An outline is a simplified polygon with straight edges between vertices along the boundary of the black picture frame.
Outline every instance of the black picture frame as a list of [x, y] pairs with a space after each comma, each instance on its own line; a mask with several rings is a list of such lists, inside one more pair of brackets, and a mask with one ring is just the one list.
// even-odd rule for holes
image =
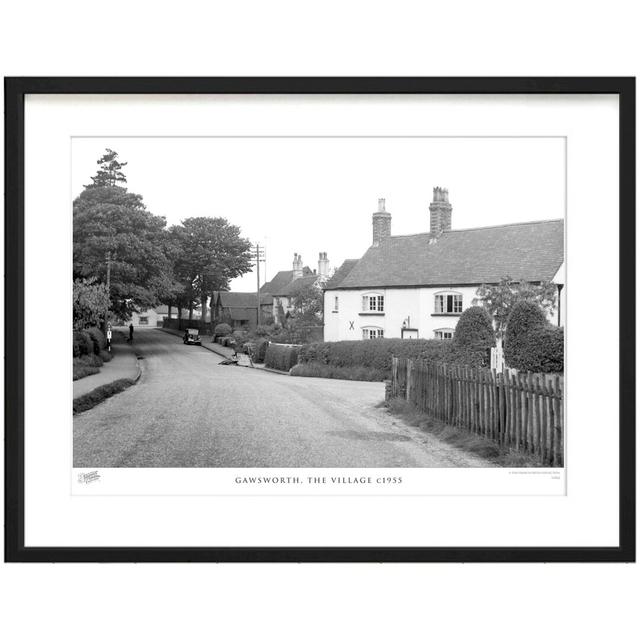
[[[217, 77], [18, 77], [5, 79], [5, 507], [5, 561], [14, 562], [635, 562], [635, 148], [635, 77], [464, 77], [448, 78], [426, 77]], [[619, 544], [614, 547], [347, 547], [171, 547], [26, 547], [24, 536], [25, 499], [24, 482], [24, 186], [24, 103], [26, 94], [616, 94], [619, 99], [619, 143], [620, 241], [619, 286], [625, 301], [624, 314], [620, 312], [619, 467]]]

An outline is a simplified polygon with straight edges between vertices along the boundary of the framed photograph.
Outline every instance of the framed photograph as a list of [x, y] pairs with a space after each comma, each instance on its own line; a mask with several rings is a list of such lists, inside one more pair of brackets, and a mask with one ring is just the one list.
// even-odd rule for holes
[[6, 561], [265, 562], [631, 562], [635, 555], [635, 78], [6, 78], [5, 82], [6, 366]]

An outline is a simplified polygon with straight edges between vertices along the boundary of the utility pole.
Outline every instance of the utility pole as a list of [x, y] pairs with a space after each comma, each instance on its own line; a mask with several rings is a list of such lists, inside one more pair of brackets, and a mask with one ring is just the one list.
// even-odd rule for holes
[[108, 296], [106, 313], [105, 314], [105, 329], [108, 327], [109, 321], [110, 292], [111, 270], [111, 251], [108, 251], [106, 255], [107, 272], [106, 275], [106, 283]]
[[260, 246], [257, 242], [253, 251], [253, 257], [256, 262], [257, 286], [256, 292], [257, 296], [257, 325], [261, 324], [260, 321], [261, 311], [260, 288], [260, 262], [265, 262], [265, 248]]

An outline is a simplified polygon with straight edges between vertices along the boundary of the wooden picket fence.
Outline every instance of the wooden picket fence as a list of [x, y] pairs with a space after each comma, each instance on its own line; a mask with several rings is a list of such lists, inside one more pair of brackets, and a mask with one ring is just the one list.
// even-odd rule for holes
[[563, 388], [560, 377], [540, 374], [515, 374], [507, 370], [501, 373], [491, 370], [458, 366], [431, 364], [423, 361], [392, 357], [392, 378], [389, 391], [391, 396], [404, 398], [423, 412], [452, 426], [459, 427], [497, 442], [504, 447], [537, 455], [546, 466], [563, 466], [564, 419]]

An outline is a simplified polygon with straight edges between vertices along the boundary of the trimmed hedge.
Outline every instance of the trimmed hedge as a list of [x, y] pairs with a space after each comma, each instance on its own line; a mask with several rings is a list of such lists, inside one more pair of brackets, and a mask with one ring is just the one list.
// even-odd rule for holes
[[490, 365], [490, 349], [495, 346], [496, 342], [491, 318], [486, 310], [481, 307], [471, 307], [463, 312], [456, 326], [452, 342], [451, 352], [447, 361], [453, 364], [486, 367]]
[[271, 343], [269, 342], [264, 359], [265, 367], [284, 371], [288, 371], [297, 364], [300, 350], [299, 346], [291, 345], [293, 346]]
[[362, 381], [381, 381], [385, 379], [385, 373], [375, 369], [364, 367], [338, 367], [317, 362], [301, 363], [294, 366], [290, 372], [292, 376], [309, 377], [316, 377], [338, 379]]
[[528, 371], [527, 367], [530, 363], [531, 356], [529, 352], [530, 348], [528, 344], [530, 334], [541, 330], [548, 326], [550, 326], [542, 309], [535, 303], [528, 301], [522, 301], [515, 305], [508, 318], [504, 342], [504, 355], [507, 366], [523, 371]]
[[520, 370], [537, 373], [558, 373], [564, 371], [564, 328], [549, 325], [533, 330], [527, 335], [518, 358]]
[[391, 376], [391, 357], [419, 358], [435, 362], [450, 360], [451, 348], [451, 342], [436, 340], [406, 340], [398, 338], [383, 339], [314, 343], [302, 346], [300, 350], [300, 362], [305, 363], [317, 362], [337, 367], [363, 367], [381, 372], [385, 376]]
[[269, 340], [264, 339], [256, 341], [254, 348], [254, 354], [253, 359], [255, 363], [264, 363], [265, 359], [266, 352], [269, 344]]

